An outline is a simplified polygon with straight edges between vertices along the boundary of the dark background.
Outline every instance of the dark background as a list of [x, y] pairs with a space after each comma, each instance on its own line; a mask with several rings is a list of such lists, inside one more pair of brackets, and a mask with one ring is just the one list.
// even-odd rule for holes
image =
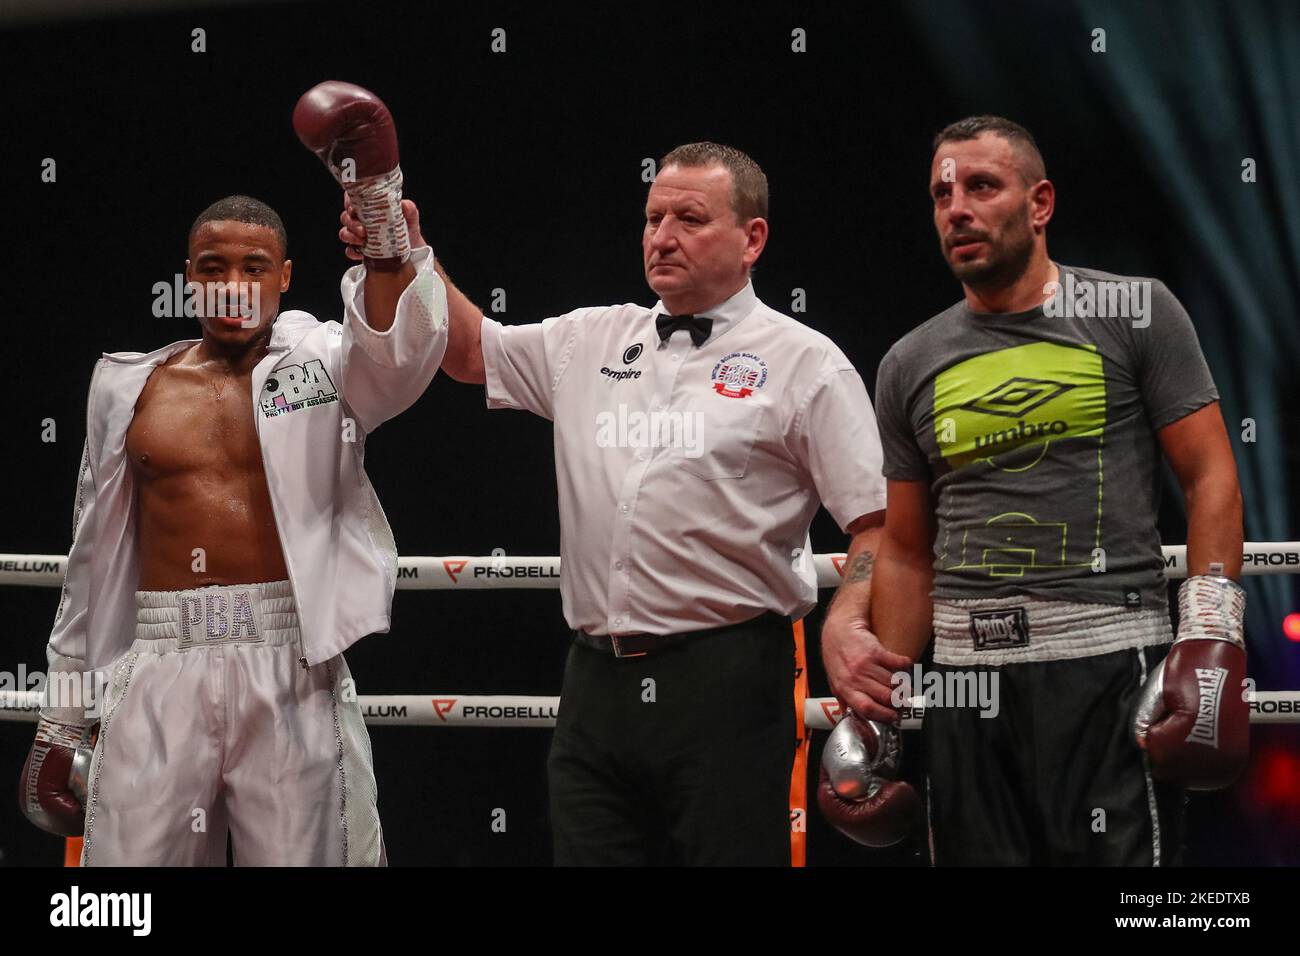
[[[584, 305], [653, 300], [640, 271], [642, 162], [688, 140], [711, 139], [738, 145], [760, 161], [770, 179], [772, 237], [755, 273], [756, 291], [771, 306], [789, 313], [793, 288], [807, 290], [806, 323], [832, 336], [872, 384], [878, 360], [899, 336], [961, 294], [938, 254], [926, 189], [932, 135], [948, 122], [974, 112], [1005, 113], [1035, 131], [1059, 195], [1048, 247], [1058, 261], [1163, 279], [1190, 309], [1217, 377], [1247, 490], [1249, 539], [1300, 538], [1284, 499], [1294, 491], [1296, 417], [1281, 377], [1250, 381], [1295, 365], [1296, 223], [1290, 212], [1300, 153], [1299, 106], [1286, 89], [1251, 81], [1251, 43], [1298, 44], [1295, 4], [881, 3], [844, 5], [656, 4], [632, 8], [522, 4], [274, 4], [143, 9], [108, 20], [0, 6], [0, 70], [10, 128], [0, 158], [8, 185], [4, 395], [8, 413], [4, 551], [66, 554], [90, 371], [101, 351], [151, 349], [198, 333], [193, 320], [152, 317], [152, 285], [183, 269], [187, 227], [203, 206], [229, 193], [245, 192], [273, 204], [285, 219], [296, 274], [283, 306], [339, 318], [338, 280], [347, 264], [336, 238], [339, 191], [319, 162], [297, 143], [288, 120], [297, 96], [323, 78], [347, 79], [379, 92], [398, 120], [407, 195], [421, 205], [425, 235], [463, 290], [485, 307], [495, 287], [507, 292], [506, 322], [531, 322]], [[369, 441], [367, 465], [404, 554], [547, 555], [559, 550], [550, 424], [522, 413], [487, 413], [481, 390], [440, 376], [417, 405]], [[375, 728], [371, 730], [390, 860], [396, 864], [547, 864], [546, 730]], [[393, 634], [366, 639], [347, 654], [361, 693], [558, 694], [565, 644], [558, 591], [402, 592], [395, 597]], [[1251, 770], [1230, 792], [1193, 798], [1188, 846], [1193, 863], [1300, 864], [1300, 732], [1293, 726], [1256, 729]], [[1258, 294], [1269, 324], [1246, 335], [1231, 285], [1213, 265], [1217, 247], [1159, 162], [1162, 141], [1140, 117], [1169, 117], [1169, 146], [1189, 153], [1209, 212], [1229, 215], [1251, 187], [1251, 202], [1275, 203], [1282, 228], [1249, 232], [1290, 270]], [[1292, 577], [1251, 593], [1252, 670], [1262, 689], [1298, 686], [1300, 657], [1280, 632], [1280, 614], [1295, 607]], [[58, 591], [0, 587], [7, 630], [0, 640], [0, 666], [40, 668]], [[57, 864], [60, 842], [37, 831], [0, 800], [0, 862]], [[877, 853], [851, 845], [811, 817], [808, 860], [814, 865], [916, 862], [921, 845]], [[1222, 53], [1219, 102], [1197, 100], [1209, 40], [1236, 32], [1240, 42]], [[0, 722], [0, 781], [18, 774], [32, 725]], [[1162, 78], [1145, 101], [1119, 98], [1108, 71], [1122, 67]], [[1160, 524], [1167, 543], [1185, 540], [1178, 493], [1166, 494]], [[812, 530], [817, 551], [842, 550], [845, 538], [823, 512]], [[1272, 446], [1241, 445], [1235, 421], [1255, 416]], [[1242, 155], [1260, 156], [1260, 182], [1243, 186], [1238, 169]], [[1091, 29], [1108, 28], [1114, 53], [1091, 53]], [[489, 51], [494, 27], [507, 30], [507, 53]], [[40, 182], [43, 158], [57, 160], [57, 183]], [[191, 29], [206, 29], [207, 52], [191, 53]], [[805, 29], [808, 53], [791, 52], [791, 29]], [[491, 831], [495, 807], [507, 809], [508, 832]], [[57, 442], [40, 441], [44, 418], [57, 421]], [[825, 678], [813, 661], [813, 694], [826, 694]]]

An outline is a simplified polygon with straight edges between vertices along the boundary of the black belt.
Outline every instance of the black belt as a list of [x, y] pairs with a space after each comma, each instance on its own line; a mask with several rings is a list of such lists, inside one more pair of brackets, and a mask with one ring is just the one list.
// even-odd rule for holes
[[705, 638], [757, 625], [768, 626], [778, 623], [788, 629], [790, 623], [788, 617], [769, 611], [757, 617], [738, 623], [707, 629], [667, 635], [638, 634], [624, 635], [591, 635], [579, 630], [571, 631], [576, 643], [618, 657], [629, 657], [642, 656], [676, 644]]

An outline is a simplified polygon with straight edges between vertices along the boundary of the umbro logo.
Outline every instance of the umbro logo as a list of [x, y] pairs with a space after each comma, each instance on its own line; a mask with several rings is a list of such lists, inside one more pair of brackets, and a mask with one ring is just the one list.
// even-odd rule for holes
[[962, 405], [965, 409], [985, 414], [1014, 418], [1019, 418], [1055, 399], [1078, 386], [1054, 381], [1019, 377], [1014, 377]]

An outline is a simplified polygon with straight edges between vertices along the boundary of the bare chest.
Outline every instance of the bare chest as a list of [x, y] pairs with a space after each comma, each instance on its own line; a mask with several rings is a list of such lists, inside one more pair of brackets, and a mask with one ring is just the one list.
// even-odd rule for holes
[[127, 451], [136, 472], [145, 479], [196, 474], [225, 479], [242, 472], [262, 473], [263, 465], [255, 427], [250, 376], [213, 376], [194, 369], [163, 367], [155, 372], [140, 395], [126, 438]]

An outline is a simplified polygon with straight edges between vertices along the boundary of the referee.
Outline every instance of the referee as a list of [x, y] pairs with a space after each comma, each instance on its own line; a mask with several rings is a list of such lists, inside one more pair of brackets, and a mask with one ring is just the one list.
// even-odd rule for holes
[[[790, 865], [789, 787], [796, 743], [792, 621], [815, 607], [817, 594], [808, 530], [820, 503], [852, 537], [850, 555], [874, 547], [885, 505], [882, 455], [872, 406], [859, 374], [831, 340], [760, 302], [748, 275], [768, 239], [766, 175], [748, 155], [707, 141], [681, 146], [663, 157], [647, 198], [642, 246], [645, 276], [659, 299], [651, 309], [632, 304], [583, 308], [527, 326], [505, 326], [488, 318], [447, 280], [451, 335], [442, 368], [459, 381], [486, 384], [488, 407], [526, 409], [553, 422], [561, 535], [563, 610], [573, 636], [548, 765], [555, 859], [560, 865]], [[365, 234], [346, 211], [341, 239], [358, 245]], [[407, 206], [415, 245], [419, 213]]]

